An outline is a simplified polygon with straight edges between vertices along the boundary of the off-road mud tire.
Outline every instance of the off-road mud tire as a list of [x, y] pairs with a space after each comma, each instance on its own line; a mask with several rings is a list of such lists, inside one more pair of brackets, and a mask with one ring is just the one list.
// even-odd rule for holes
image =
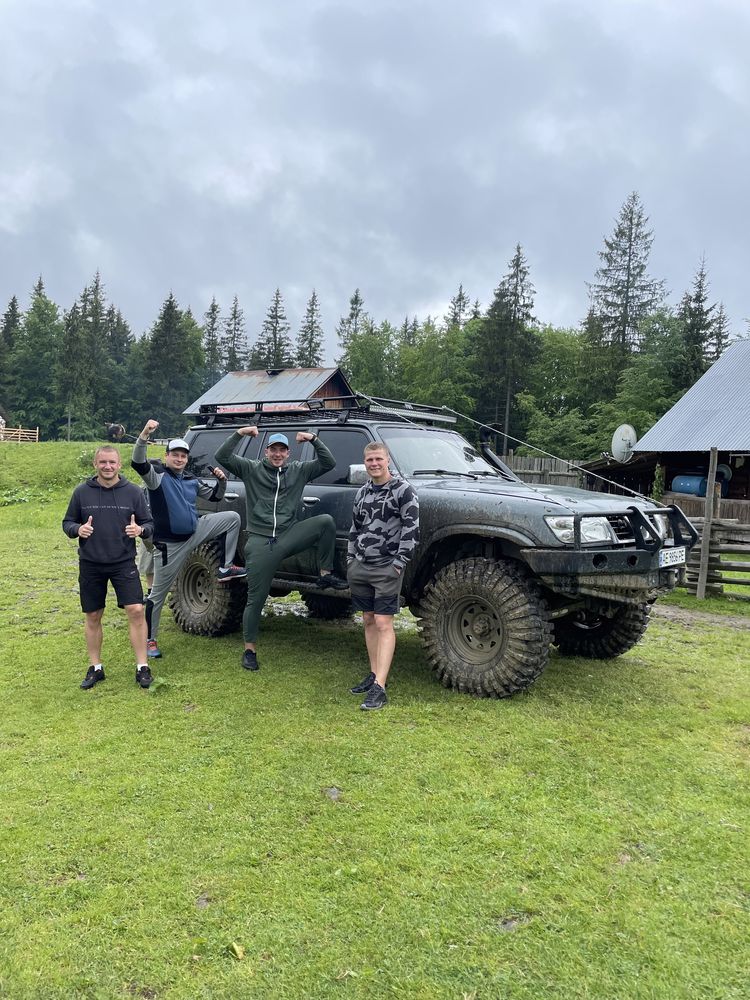
[[610, 617], [594, 609], [583, 609], [554, 621], [554, 642], [563, 656], [579, 656], [596, 659], [609, 659], [619, 656], [631, 649], [642, 637], [648, 625], [650, 607], [648, 603], [634, 604], [619, 604], [614, 611], [614, 615]]
[[247, 589], [244, 579], [221, 584], [217, 579], [217, 572], [221, 564], [223, 547], [220, 541], [212, 540], [196, 548], [188, 557], [175, 580], [169, 602], [175, 621], [184, 632], [206, 636], [219, 636], [236, 631], [241, 623], [247, 595]]
[[309, 617], [320, 620], [336, 620], [350, 618], [353, 613], [352, 601], [347, 598], [341, 599], [315, 593], [307, 592], [301, 595], [303, 601], [307, 607]]
[[542, 672], [548, 661], [552, 632], [546, 605], [535, 583], [512, 563], [476, 557], [462, 559], [438, 570], [424, 592], [419, 605], [421, 637], [429, 662], [444, 686], [483, 697], [508, 697], [529, 687]]

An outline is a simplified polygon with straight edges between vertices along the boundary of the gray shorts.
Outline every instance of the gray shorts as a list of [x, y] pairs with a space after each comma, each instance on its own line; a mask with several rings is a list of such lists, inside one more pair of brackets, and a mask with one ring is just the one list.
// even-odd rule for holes
[[138, 568], [141, 575], [150, 576], [154, 576], [154, 546], [151, 539], [141, 539], [142, 543], [138, 563]]
[[403, 569], [399, 574], [392, 564], [381, 566], [368, 565], [355, 560], [348, 566], [347, 574], [354, 610], [370, 612], [381, 615], [395, 615], [400, 609], [400, 594], [403, 581]]

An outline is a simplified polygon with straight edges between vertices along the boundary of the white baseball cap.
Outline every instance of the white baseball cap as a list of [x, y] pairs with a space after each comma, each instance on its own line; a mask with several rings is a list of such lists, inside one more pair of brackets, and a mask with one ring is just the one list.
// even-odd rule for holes
[[169, 441], [166, 450], [170, 452], [177, 449], [182, 449], [189, 453], [190, 449], [188, 443], [183, 439], [177, 438]]

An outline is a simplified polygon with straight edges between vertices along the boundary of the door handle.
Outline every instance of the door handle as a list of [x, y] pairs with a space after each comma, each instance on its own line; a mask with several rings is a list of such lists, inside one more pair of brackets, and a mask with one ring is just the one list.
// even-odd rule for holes
[[320, 502], [320, 498], [312, 496], [303, 496], [303, 504], [306, 506], [311, 506]]

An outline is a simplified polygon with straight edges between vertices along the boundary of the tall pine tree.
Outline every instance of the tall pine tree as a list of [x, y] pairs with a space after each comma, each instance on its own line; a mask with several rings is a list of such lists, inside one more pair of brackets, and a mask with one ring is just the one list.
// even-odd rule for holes
[[201, 393], [204, 362], [201, 340], [201, 330], [189, 311], [181, 311], [171, 291], [147, 337], [144, 364], [143, 406], [142, 420], [152, 417], [160, 421], [160, 434], [170, 437], [184, 433], [186, 420], [182, 411]]
[[654, 235], [647, 227], [648, 220], [637, 192], [633, 192], [622, 206], [612, 236], [604, 239], [604, 249], [599, 253], [601, 265], [596, 272], [596, 281], [590, 286], [594, 311], [600, 322], [606, 342], [614, 347], [624, 356], [636, 349], [640, 341], [640, 327], [642, 322], [664, 299], [664, 282], [652, 279], [648, 273], [649, 257]]
[[94, 436], [93, 415], [93, 392], [98, 370], [90, 365], [90, 332], [86, 328], [92, 319], [82, 316], [78, 301], [64, 316], [64, 326], [53, 375], [53, 385], [54, 395], [65, 418], [64, 433], [67, 439], [84, 440]]
[[706, 359], [709, 364], [715, 363], [730, 343], [729, 321], [725, 311], [723, 301], [718, 306], [710, 337], [706, 346]]
[[11, 360], [15, 344], [21, 329], [22, 317], [17, 298], [15, 294], [11, 299], [5, 312], [0, 327], [0, 414], [8, 418], [12, 407], [11, 390]]
[[296, 366], [303, 368], [321, 367], [323, 363], [323, 332], [320, 320], [320, 308], [315, 288], [308, 301], [304, 317], [297, 337], [295, 355]]
[[678, 388], [686, 391], [704, 374], [708, 367], [707, 357], [714, 321], [715, 305], [708, 305], [708, 280], [704, 257], [702, 258], [693, 281], [692, 289], [683, 295], [678, 314], [681, 330], [683, 346], [679, 375], [675, 379]]
[[204, 314], [204, 320], [202, 328], [202, 339], [205, 362], [205, 371], [203, 383], [203, 387], [207, 389], [216, 383], [223, 373], [222, 358], [221, 328], [220, 309], [215, 297], [213, 297], [210, 306]]
[[[528, 264], [519, 243], [509, 264], [509, 270], [499, 283], [486, 316], [473, 330], [474, 359], [479, 381], [478, 408], [479, 420], [501, 426], [507, 435], [514, 429], [515, 410], [514, 395], [525, 388], [530, 366], [538, 352], [539, 340], [533, 316], [534, 288], [530, 280]], [[503, 455], [508, 451], [508, 438], [503, 437]]]
[[109, 305], [105, 320], [106, 342], [112, 368], [112, 377], [107, 410], [103, 417], [108, 421], [126, 423], [130, 418], [130, 412], [134, 402], [138, 400], [141, 382], [140, 371], [132, 364], [135, 339], [120, 310], [113, 305]]
[[224, 372], [233, 372], [247, 369], [248, 361], [248, 352], [245, 328], [244, 311], [239, 307], [238, 298], [235, 294], [229, 315], [224, 322], [224, 328], [221, 343], [221, 349], [222, 363]]
[[275, 292], [262, 327], [261, 333], [252, 350], [251, 359], [253, 369], [271, 369], [284, 368], [293, 366], [293, 349], [290, 334], [290, 325], [286, 317], [282, 296], [278, 287]]
[[445, 326], [450, 327], [456, 326], [462, 329], [470, 316], [471, 304], [469, 298], [463, 289], [463, 285], [460, 284], [457, 294], [451, 299], [449, 309], [445, 319]]
[[46, 294], [43, 281], [40, 277], [33, 290], [29, 307], [24, 314], [21, 328], [18, 333], [11, 357], [11, 395], [13, 402], [13, 422], [28, 427], [39, 427], [41, 436], [45, 438], [56, 438], [64, 423], [64, 415], [51, 389], [51, 382], [59, 352], [62, 330], [58, 307]]
[[364, 301], [361, 296], [358, 287], [350, 298], [348, 315], [342, 316], [336, 328], [336, 334], [340, 349], [340, 356], [336, 363], [347, 371], [349, 345], [352, 337], [357, 336], [367, 324], [372, 325], [372, 321], [364, 308]]

